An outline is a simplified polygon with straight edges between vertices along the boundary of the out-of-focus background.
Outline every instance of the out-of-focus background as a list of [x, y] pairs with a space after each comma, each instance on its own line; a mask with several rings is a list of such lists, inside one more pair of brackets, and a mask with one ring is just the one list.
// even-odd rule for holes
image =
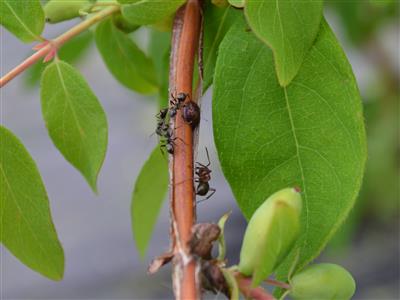
[[[95, 47], [91, 46], [76, 64], [102, 103], [108, 116], [109, 130], [109, 143], [107, 156], [99, 178], [99, 196], [94, 195], [81, 175], [63, 158], [50, 141], [41, 116], [38, 82], [32, 87], [35, 77], [32, 71], [15, 79], [1, 90], [1, 123], [10, 129], [20, 138], [38, 164], [49, 195], [53, 218], [66, 255], [65, 277], [60, 283], [47, 280], [23, 265], [1, 245], [1, 299], [172, 299], [170, 267], [164, 267], [158, 274], [149, 277], [146, 273], [147, 264], [152, 258], [168, 248], [169, 210], [164, 204], [146, 259], [140, 260], [132, 238], [130, 219], [130, 202], [133, 185], [143, 163], [158, 140], [152, 135], [158, 103], [154, 98], [140, 96], [122, 87], [108, 72]], [[369, 155], [363, 187], [356, 206], [342, 229], [318, 260], [339, 263], [351, 271], [357, 282], [356, 299], [399, 299], [399, 149], [399, 93], [400, 47], [398, 2], [389, 0], [359, 0], [355, 1], [331, 1], [326, 4], [325, 15], [345, 49], [358, 81], [364, 105], [369, 149]], [[200, 132], [200, 145], [209, 147], [213, 175], [211, 183], [218, 191], [212, 198], [198, 206], [198, 221], [216, 221], [227, 211], [234, 210], [226, 226], [229, 262], [237, 264], [240, 245], [246, 222], [238, 209], [218, 164], [212, 136], [212, 118], [210, 108], [211, 90], [202, 99], [202, 122]], [[2, 76], [29, 54], [29, 45], [24, 45], [1, 27], [0, 49], [1, 59], [0, 69]], [[44, 36], [54, 37], [73, 25], [74, 21], [48, 27]], [[134, 36], [146, 50], [147, 31], [142, 29]], [[205, 160], [204, 153], [199, 152], [199, 161]]]

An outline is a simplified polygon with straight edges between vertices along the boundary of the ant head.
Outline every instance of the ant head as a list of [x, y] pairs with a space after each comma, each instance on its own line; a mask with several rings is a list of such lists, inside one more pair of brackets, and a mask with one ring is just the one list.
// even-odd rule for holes
[[176, 98], [178, 101], [179, 102], [184, 102], [186, 98], [188, 95], [188, 94], [181, 92], [177, 94]]

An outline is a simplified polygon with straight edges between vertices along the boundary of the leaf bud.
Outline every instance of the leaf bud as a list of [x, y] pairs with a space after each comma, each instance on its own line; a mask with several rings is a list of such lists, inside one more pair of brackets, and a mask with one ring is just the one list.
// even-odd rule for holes
[[356, 287], [355, 282], [351, 274], [344, 268], [338, 265], [325, 263], [311, 265], [292, 277], [290, 281], [291, 289], [290, 296], [296, 300], [323, 300], [327, 299], [332, 300], [349, 300], [355, 292]]
[[302, 203], [300, 192], [297, 188], [286, 188], [271, 195], [255, 212], [251, 218], [247, 227], [244, 238], [240, 255], [239, 272], [244, 275], [253, 277], [252, 285], [257, 286], [271, 274], [274, 270], [283, 260], [290, 250], [299, 233], [300, 225], [300, 218]]

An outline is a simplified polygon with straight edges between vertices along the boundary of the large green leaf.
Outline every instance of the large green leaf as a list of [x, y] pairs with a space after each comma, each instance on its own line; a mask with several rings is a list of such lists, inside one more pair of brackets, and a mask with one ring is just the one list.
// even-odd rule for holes
[[24, 42], [31, 42], [36, 40], [40, 40], [40, 35], [43, 30], [45, 22], [45, 16], [40, 1], [38, 0], [21, 1], [15, 0], [0, 0], [0, 24], [2, 25], [17, 37]]
[[[366, 145], [360, 96], [351, 68], [338, 42], [326, 22], [322, 22], [318, 36], [296, 77], [286, 88], [280, 86], [275, 74], [272, 51], [255, 37], [253, 33], [246, 31], [246, 24], [241, 20], [227, 34], [220, 47], [215, 74], [213, 103], [214, 137], [223, 171], [245, 216], [249, 218], [269, 194], [286, 186], [300, 186], [303, 192], [304, 208], [301, 216], [302, 232], [295, 248], [300, 248], [299, 268], [303, 266], [316, 257], [346, 217], [353, 205], [360, 187], [366, 156]], [[287, 261], [286, 268], [291, 263]]]
[[43, 73], [41, 84], [41, 90], [42, 112], [51, 138], [56, 146], [67, 160], [81, 172], [88, 182], [95, 192], [97, 177], [105, 156], [107, 145], [107, 138], [108, 132], [106, 116], [98, 100], [91, 90], [83, 77], [71, 66], [64, 62], [57, 60], [48, 66]]
[[[88, 30], [76, 36], [67, 42], [62, 46], [58, 52], [58, 57], [62, 60], [71, 64], [78, 62], [87, 51], [89, 47], [92, 43], [93, 37], [93, 33]], [[28, 86], [32, 87], [36, 85], [40, 79], [42, 73], [45, 68], [49, 63], [43, 63], [42, 61], [38, 61], [37, 63], [28, 69], [25, 73], [25, 81]]]
[[287, 0], [283, 1], [275, 0], [263, 0], [257, 1], [247, 0], [245, 6], [245, 13], [248, 22], [255, 34], [273, 50], [275, 61], [275, 65], [279, 81], [282, 86], [287, 86], [297, 73], [311, 46], [318, 32], [320, 23], [322, 16], [323, 0]]
[[142, 0], [136, 1], [134, 3], [122, 5], [122, 14], [130, 23], [140, 25], [145, 25], [157, 23], [162, 20], [172, 15], [181, 5], [185, 3], [185, 0], [164, 1], [154, 0]]
[[116, 28], [110, 19], [104, 21], [97, 27], [95, 36], [97, 46], [108, 68], [118, 81], [127, 87], [137, 92], [147, 94], [157, 92], [157, 80], [153, 62], [148, 58], [146, 56], [126, 34]]
[[219, 46], [226, 33], [239, 15], [241, 13], [229, 6], [224, 8], [220, 8], [208, 2], [204, 14], [204, 28], [203, 51], [203, 66], [204, 70], [203, 79], [203, 90], [206, 91], [208, 87], [212, 84], [217, 56]]
[[59, 280], [63, 277], [64, 267], [64, 254], [51, 218], [48, 199], [46, 191], [35, 163], [21, 142], [6, 128], [0, 125], [0, 222], [1, 242], [23, 263], [32, 269], [53, 280]]
[[132, 225], [134, 236], [139, 253], [143, 257], [145, 254], [151, 238], [156, 221], [168, 188], [168, 165], [167, 160], [163, 155], [158, 146], [153, 151], [144, 165], [136, 181], [135, 187], [133, 192], [131, 209]]

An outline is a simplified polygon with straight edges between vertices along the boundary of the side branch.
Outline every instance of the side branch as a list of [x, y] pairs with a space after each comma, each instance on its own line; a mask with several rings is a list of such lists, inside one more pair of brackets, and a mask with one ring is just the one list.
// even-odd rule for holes
[[[175, 295], [177, 299], [200, 299], [199, 269], [188, 248], [188, 243], [191, 237], [191, 229], [196, 219], [195, 210], [195, 193], [193, 183], [193, 130], [190, 125], [184, 122], [179, 112], [173, 125], [175, 129], [176, 145], [170, 166], [172, 170], [171, 212], [173, 233], [173, 239], [175, 239], [175, 252], [173, 278]], [[170, 92], [175, 93], [185, 93], [189, 95], [186, 100], [192, 99], [192, 93], [194, 62], [199, 44], [201, 17], [201, 7], [200, 0], [188, 0], [186, 5], [177, 13], [174, 25], [174, 35], [172, 41], [172, 48], [170, 80]]]
[[96, 14], [92, 17], [87, 19], [56, 38], [49, 43], [24, 61], [13, 69], [7, 74], [0, 78], [0, 89], [4, 86], [10, 81], [29, 67], [48, 54], [54, 47], [58, 48], [73, 37], [84, 31], [93, 25], [99, 22], [105, 18], [119, 11], [119, 6], [112, 6], [112, 7], [102, 10]]

